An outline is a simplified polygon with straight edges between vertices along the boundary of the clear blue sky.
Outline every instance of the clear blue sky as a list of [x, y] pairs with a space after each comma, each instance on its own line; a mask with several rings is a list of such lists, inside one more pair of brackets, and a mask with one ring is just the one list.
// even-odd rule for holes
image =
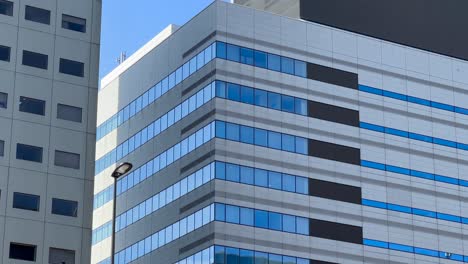
[[163, 29], [170, 24], [182, 25], [214, 1], [212, 0], [137, 0], [133, 1], [115, 0], [103, 0], [102, 13], [101, 45], [100, 62], [100, 79], [116, 67], [117, 63], [116, 61], [121, 51], [125, 51], [129, 57], [132, 54], [140, 47], [150, 40]]

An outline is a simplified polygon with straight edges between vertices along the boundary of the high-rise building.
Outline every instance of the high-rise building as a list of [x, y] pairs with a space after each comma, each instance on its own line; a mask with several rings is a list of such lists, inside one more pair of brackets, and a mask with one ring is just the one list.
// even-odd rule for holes
[[0, 217], [0, 263], [89, 263], [91, 255], [91, 226], [94, 171], [95, 139], [100, 31], [101, 0], [0, 0]]
[[132, 171], [117, 180], [115, 251], [115, 263], [217, 263], [221, 264], [266, 263], [308, 264], [327, 263], [445, 263], [468, 262], [468, 246], [466, 240], [468, 177], [465, 171], [468, 165], [468, 36], [467, 1], [412, 0], [376, 1], [348, 0], [240, 1], [236, 4], [216, 1], [180, 28], [171, 26], [104, 78], [99, 92], [92, 263], [108, 263], [111, 252], [113, 180], [110, 175], [118, 163], [127, 162], [134, 164]]

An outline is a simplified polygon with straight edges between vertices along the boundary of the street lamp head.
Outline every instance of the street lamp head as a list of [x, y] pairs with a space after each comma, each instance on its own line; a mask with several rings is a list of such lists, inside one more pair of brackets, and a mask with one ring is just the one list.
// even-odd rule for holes
[[115, 169], [111, 175], [112, 177], [116, 179], [123, 175], [127, 173], [131, 170], [133, 166], [132, 164], [128, 162], [124, 162], [124, 163], [119, 164]]

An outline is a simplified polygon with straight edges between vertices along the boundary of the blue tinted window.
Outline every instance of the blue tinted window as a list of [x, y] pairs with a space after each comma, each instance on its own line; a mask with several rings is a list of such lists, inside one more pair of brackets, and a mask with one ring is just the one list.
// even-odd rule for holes
[[276, 109], [277, 110], [281, 110], [281, 95], [276, 93], [268, 92], [268, 108]]
[[266, 211], [259, 210], [255, 210], [255, 227], [266, 228], [268, 228], [268, 212]]
[[226, 247], [226, 263], [229, 264], [238, 264], [239, 262], [239, 249], [235, 248], [230, 248]]
[[297, 60], [294, 61], [295, 71], [295, 75], [298, 76], [306, 78], [307, 76], [307, 66], [305, 62]]
[[268, 174], [268, 183], [269, 188], [281, 190], [282, 186], [282, 177], [281, 173], [269, 171]]
[[216, 57], [224, 59], [226, 59], [226, 43], [222, 42], [216, 42]]
[[268, 105], [268, 95], [266, 91], [257, 89], [255, 91], [255, 105], [265, 107], [269, 106]]
[[282, 174], [282, 190], [290, 192], [295, 192], [296, 183], [295, 180], [296, 177], [291, 175], [286, 174]]
[[249, 226], [253, 226], [254, 224], [254, 210], [249, 208], [240, 208], [240, 224]]
[[252, 88], [243, 86], [241, 88], [241, 102], [253, 105], [254, 103], [254, 91]]
[[269, 264], [282, 264], [282, 257], [281, 255], [269, 254]]
[[221, 246], [215, 246], [214, 251], [214, 260], [216, 264], [225, 264], [225, 248]]
[[226, 180], [230, 181], [239, 182], [240, 178], [240, 169], [238, 165], [232, 164], [226, 164]]
[[281, 60], [281, 71], [284, 73], [290, 74], [294, 74], [294, 60], [290, 58], [282, 57]]
[[222, 98], [226, 98], [226, 82], [216, 81], [216, 96]]
[[234, 101], [240, 101], [240, 86], [236, 84], [228, 83], [227, 86], [227, 98]]
[[308, 154], [308, 140], [304, 138], [299, 137], [295, 137], [295, 152], [298, 153], [306, 155]]
[[223, 139], [226, 138], [226, 123], [221, 121], [216, 121], [215, 125], [216, 131], [216, 137], [223, 138]]
[[270, 131], [268, 131], [268, 147], [275, 149], [281, 149], [282, 145], [281, 140], [281, 134], [276, 132]]
[[290, 135], [282, 134], [282, 149], [285, 151], [294, 152], [295, 150], [295, 137]]
[[282, 95], [281, 98], [281, 107], [282, 111], [291, 112], [289, 113], [294, 113], [295, 111], [295, 101], [294, 97]]
[[267, 68], [267, 54], [264, 52], [258, 51], [254, 51], [254, 62], [256, 67]]
[[254, 142], [254, 129], [253, 127], [241, 126], [240, 139], [241, 142], [249, 144], [253, 144]]
[[245, 250], [241, 249], [240, 252], [240, 264], [254, 264], [254, 251], [249, 250]]
[[296, 225], [297, 233], [305, 235], [309, 235], [309, 222], [307, 218], [297, 217], [296, 218]]
[[245, 48], [241, 48], [240, 53], [240, 62], [245, 64], [252, 65], [253, 65], [254, 61], [253, 54], [253, 50], [251, 49]]
[[240, 171], [240, 182], [246, 184], [254, 184], [254, 169], [249, 167], [241, 166]]
[[230, 140], [237, 141], [241, 140], [240, 139], [240, 134], [239, 136], [240, 130], [239, 125], [231, 123], [227, 123], [226, 126], [226, 138]]
[[239, 62], [240, 60], [240, 48], [237, 46], [231, 44], [227, 44], [227, 57], [226, 55], [227, 60], [229, 60]]
[[282, 215], [278, 213], [269, 212], [269, 228], [275, 230], [282, 230]]
[[307, 110], [307, 101], [302, 99], [296, 98], [295, 99], [295, 113], [300, 115], [304, 115], [306, 116], [308, 115]]
[[255, 252], [255, 264], [268, 264], [268, 254], [263, 252]]
[[296, 231], [296, 218], [295, 216], [287, 215], [283, 215], [283, 231], [293, 233], [297, 232]]
[[239, 224], [240, 222], [239, 209], [240, 208], [236, 206], [226, 205], [226, 222], [231, 223]]
[[[197, 64], [196, 63], [196, 57], [193, 57], [189, 62], [189, 73], [190, 75], [194, 73], [197, 69], [196, 68]], [[164, 86], [164, 79], [163, 82], [163, 94], [168, 90], [166, 89], [165, 91]]]
[[276, 71], [280, 71], [281, 69], [281, 60], [280, 56], [272, 54], [268, 54], [268, 69]]
[[[183, 68], [183, 79], [185, 80], [190, 74], [190, 64], [191, 63], [187, 62], [182, 66]], [[158, 94], [158, 88], [156, 91], [156, 94]], [[225, 57], [225, 50], [224, 51], [224, 59]], [[223, 47], [225, 48], [225, 46]], [[158, 95], [157, 97], [159, 97]]]
[[263, 187], [268, 187], [268, 172], [265, 170], [259, 169], [255, 169], [255, 185]]
[[226, 219], [226, 213], [225, 211], [226, 209], [224, 204], [215, 204], [215, 220], [218, 221], [225, 221]]
[[268, 142], [268, 131], [261, 129], [259, 129], [255, 128], [255, 136], [254, 141], [255, 139], [255, 145], [263, 146], [266, 147]]

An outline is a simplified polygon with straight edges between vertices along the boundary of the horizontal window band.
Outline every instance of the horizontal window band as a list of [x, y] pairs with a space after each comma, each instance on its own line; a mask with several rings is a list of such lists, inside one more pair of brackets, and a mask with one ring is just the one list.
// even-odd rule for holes
[[366, 199], [362, 199], [362, 205], [364, 206], [382, 209], [399, 212], [426, 217], [442, 220], [464, 224], [468, 224], [468, 218], [458, 216], [449, 214], [441, 213], [433, 211], [415, 208], [394, 204], [388, 203], [372, 200]]
[[468, 150], [468, 144], [460, 143], [453, 141], [440, 138], [433, 137], [420, 134], [406, 131], [377, 125], [364, 122], [360, 122], [360, 128], [364, 129], [377, 132], [396, 136], [429, 143], [462, 150]]
[[374, 247], [392, 250], [415, 254], [444, 259], [457, 261], [462, 262], [468, 262], [468, 256], [466, 256], [445, 251], [434, 250], [430, 249], [416, 247], [408, 245], [401, 244], [378, 240], [365, 238], [362, 243], [366, 246]]
[[391, 98], [398, 100], [416, 104], [429, 107], [456, 113], [466, 115], [468, 115], [468, 109], [466, 108], [451, 105], [443, 103], [433, 101], [425, 99], [407, 95], [389, 91], [369, 86], [365, 85], [359, 85], [359, 90], [363, 92], [381, 96]]
[[373, 169], [384, 171], [411, 176], [411, 177], [415, 177], [434, 181], [439, 182], [466, 187], [468, 187], [468, 181], [446, 176], [420, 171], [410, 169], [391, 165], [376, 162], [367, 160], [361, 160], [361, 166]]

